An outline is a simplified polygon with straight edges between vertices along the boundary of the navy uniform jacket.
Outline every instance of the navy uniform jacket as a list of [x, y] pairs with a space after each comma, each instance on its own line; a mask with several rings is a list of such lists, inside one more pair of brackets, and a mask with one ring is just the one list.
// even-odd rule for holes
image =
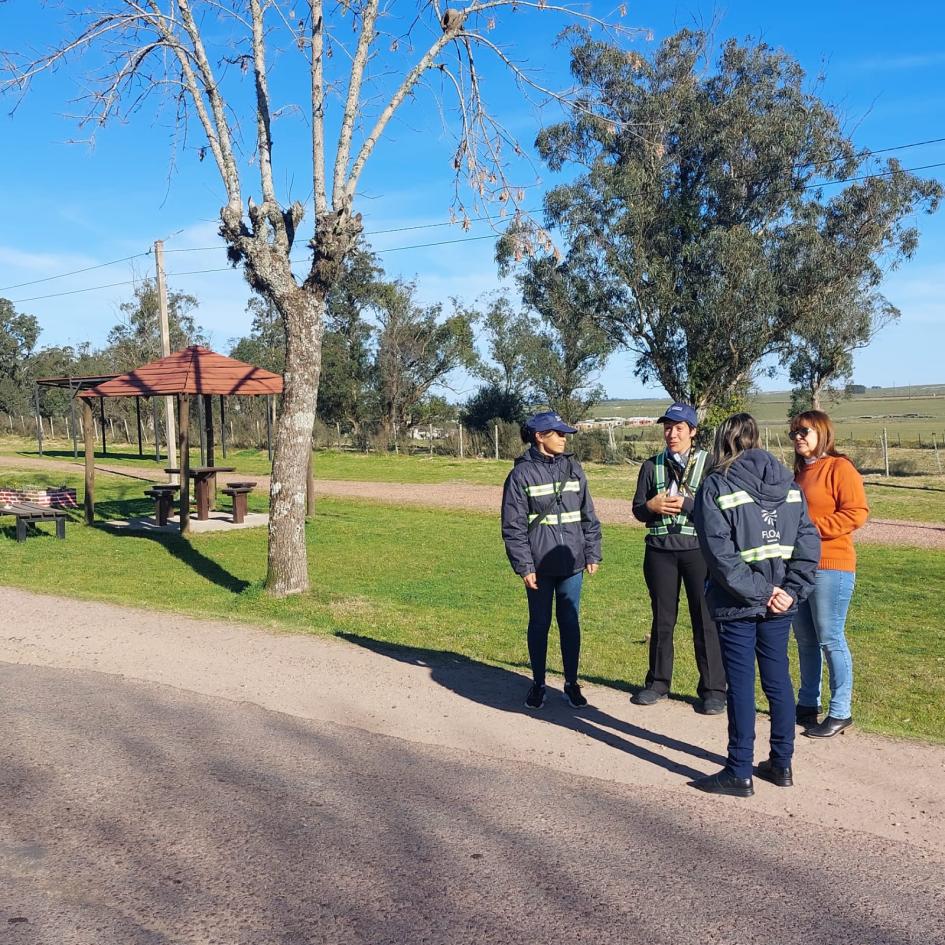
[[820, 556], [820, 537], [808, 514], [804, 496], [793, 480], [793, 474], [771, 454], [761, 449], [750, 449], [741, 454], [725, 472], [712, 472], [704, 480], [695, 498], [693, 517], [709, 573], [706, 589], [706, 599], [712, 618], [718, 622], [767, 615], [767, 602], [775, 586], [781, 587], [793, 597], [796, 605], [807, 598], [813, 589]]
[[[554, 457], [544, 456], [533, 445], [516, 461], [504, 484], [501, 516], [502, 534], [507, 554], [514, 571], [521, 576], [532, 573], [554, 576], [568, 576], [583, 570], [587, 564], [601, 561], [601, 527], [594, 510], [583, 469], [570, 453]], [[541, 521], [529, 530], [529, 523], [537, 520], [546, 507], [550, 510]]]

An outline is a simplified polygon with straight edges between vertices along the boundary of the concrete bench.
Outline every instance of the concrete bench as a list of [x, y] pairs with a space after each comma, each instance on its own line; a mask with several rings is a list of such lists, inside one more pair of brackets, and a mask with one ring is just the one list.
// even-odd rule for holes
[[14, 515], [16, 520], [16, 539], [18, 543], [26, 540], [29, 525], [35, 526], [40, 521], [54, 521], [56, 529], [56, 538], [65, 540], [65, 529], [66, 513], [62, 510], [33, 504], [25, 502], [16, 502], [0, 506], [0, 515]]
[[249, 482], [227, 482], [227, 488], [220, 490], [222, 494], [226, 495], [232, 498], [233, 506], [232, 513], [233, 523], [238, 524], [243, 523], [247, 510], [247, 497], [249, 493], [253, 491], [255, 487], [255, 483]]

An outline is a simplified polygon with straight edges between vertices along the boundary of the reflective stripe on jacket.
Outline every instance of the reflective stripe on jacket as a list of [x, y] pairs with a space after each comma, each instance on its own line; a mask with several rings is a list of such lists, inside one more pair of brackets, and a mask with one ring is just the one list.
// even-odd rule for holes
[[706, 477], [696, 497], [693, 515], [709, 574], [706, 590], [706, 600], [713, 619], [723, 621], [765, 615], [773, 587], [781, 587], [791, 595], [796, 605], [808, 597], [813, 588], [820, 554], [820, 538], [807, 513], [806, 503], [789, 470], [763, 449], [746, 450], [725, 472], [713, 472]]
[[515, 463], [504, 484], [501, 514], [501, 530], [508, 558], [516, 573], [523, 576], [530, 573], [565, 576], [582, 571], [587, 564], [601, 561], [601, 530], [588, 489], [585, 475], [579, 463], [569, 453], [549, 458], [531, 446]]

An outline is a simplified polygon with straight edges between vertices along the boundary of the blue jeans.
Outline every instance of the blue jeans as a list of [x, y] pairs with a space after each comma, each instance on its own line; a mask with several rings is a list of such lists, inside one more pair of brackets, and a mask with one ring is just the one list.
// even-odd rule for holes
[[798, 694], [798, 704], [811, 707], [820, 706], [823, 657], [826, 657], [831, 695], [828, 714], [835, 718], [851, 718], [853, 675], [852, 657], [844, 633], [846, 618], [855, 584], [855, 572], [835, 570], [818, 570], [816, 578], [815, 588], [809, 598], [799, 606], [794, 622], [794, 631], [797, 642], [801, 682]]
[[755, 663], [757, 658], [762, 687], [768, 699], [771, 719], [770, 757], [775, 766], [790, 767], [793, 755], [795, 732], [795, 707], [787, 653], [791, 622], [791, 615], [767, 615], [769, 616], [717, 622], [724, 665], [728, 683], [727, 699], [729, 735], [727, 769], [734, 777], [747, 778], [752, 775], [755, 733]]
[[565, 681], [572, 684], [577, 681], [580, 640], [579, 607], [584, 571], [568, 576], [553, 576], [537, 574], [538, 590], [526, 589], [529, 611], [529, 620], [527, 636], [529, 654], [534, 682], [544, 686], [545, 679], [548, 635], [551, 623], [553, 601], [559, 632]]

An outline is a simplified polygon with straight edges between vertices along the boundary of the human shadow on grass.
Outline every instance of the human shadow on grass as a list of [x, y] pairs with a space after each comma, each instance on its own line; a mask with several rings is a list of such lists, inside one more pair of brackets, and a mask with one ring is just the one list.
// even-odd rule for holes
[[688, 779], [701, 777], [706, 773], [668, 758], [639, 742], [646, 742], [689, 755], [697, 759], [724, 765], [725, 759], [696, 745], [657, 732], [653, 732], [611, 715], [591, 705], [575, 711], [550, 688], [544, 707], [538, 711], [528, 710], [523, 704], [529, 681], [519, 674], [503, 668], [487, 664], [456, 653], [389, 643], [356, 634], [341, 632], [336, 635], [357, 645], [400, 662], [428, 668], [431, 678], [442, 686], [471, 701], [510, 713], [522, 715], [577, 732], [611, 747]]
[[146, 540], [160, 545], [168, 554], [182, 562], [207, 581], [233, 593], [240, 593], [250, 586], [250, 582], [234, 575], [211, 558], [201, 552], [189, 541], [177, 535], [162, 533], [132, 532], [109, 528], [98, 524], [92, 527], [105, 529], [112, 536], [119, 539]]

